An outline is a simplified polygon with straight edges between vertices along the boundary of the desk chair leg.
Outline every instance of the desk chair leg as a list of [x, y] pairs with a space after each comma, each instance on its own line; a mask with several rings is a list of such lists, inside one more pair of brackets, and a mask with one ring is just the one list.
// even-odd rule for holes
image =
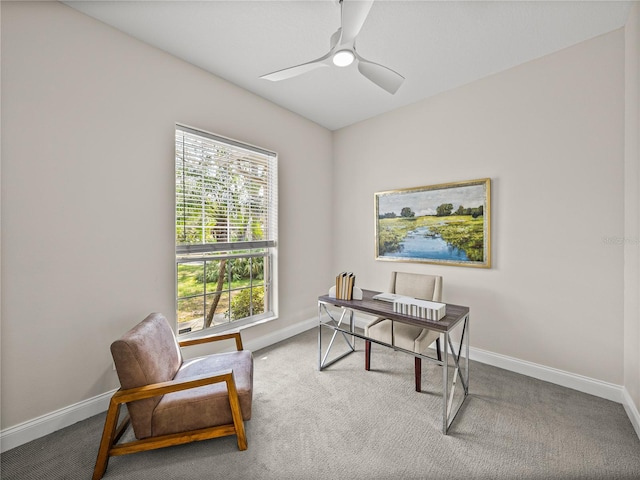
[[365, 370], [369, 371], [370, 369], [371, 346], [371, 341], [365, 341]]
[[413, 357], [415, 358], [415, 386], [416, 392], [420, 392], [421, 390], [421, 364], [422, 366], [421, 358], [417, 357]]
[[[413, 357], [415, 358], [415, 384], [416, 392], [421, 392], [421, 364], [422, 366], [421, 358], [417, 357]], [[442, 358], [440, 342], [440, 338], [436, 338], [436, 343], [437, 357], [439, 361], [442, 361]]]

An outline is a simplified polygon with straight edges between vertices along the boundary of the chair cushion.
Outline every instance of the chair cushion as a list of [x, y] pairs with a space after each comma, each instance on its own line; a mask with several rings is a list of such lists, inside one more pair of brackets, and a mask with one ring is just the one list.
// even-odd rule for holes
[[[233, 423], [227, 392], [226, 381], [192, 389], [169, 393], [164, 395], [153, 412], [152, 425], [153, 436], [175, 433]], [[253, 358], [251, 352], [247, 350], [217, 354], [186, 360], [175, 376], [177, 380], [204, 375], [212, 375], [225, 370], [233, 370], [234, 377], [244, 420], [249, 420], [251, 416], [253, 385]]]
[[[418, 327], [397, 322], [392, 324], [390, 319], [378, 318], [365, 327], [365, 336], [417, 353], [423, 353], [440, 335], [436, 332]], [[441, 301], [442, 291], [442, 277], [438, 276], [399, 272], [392, 272], [389, 292], [426, 300]]]
[[433, 330], [423, 329], [419, 336], [415, 340], [414, 351], [418, 353], [424, 353], [428, 347], [434, 343], [441, 335], [439, 333]]
[[378, 318], [365, 326], [364, 333], [365, 336], [385, 343], [392, 344], [392, 336], [391, 321], [387, 319], [383, 318]]
[[[183, 359], [173, 331], [165, 317], [158, 313], [152, 313], [144, 320], [122, 336], [122, 338], [112, 343], [111, 352], [122, 389], [128, 389], [171, 380], [179, 370]], [[153, 410], [162, 397], [154, 397], [149, 399], [140, 400], [127, 404], [134, 432], [137, 438], [144, 438], [151, 435], [151, 421]]]
[[397, 322], [392, 323], [390, 319], [378, 319], [365, 327], [365, 335], [373, 339], [390, 344], [417, 353], [422, 353], [440, 336], [437, 332], [410, 325]]

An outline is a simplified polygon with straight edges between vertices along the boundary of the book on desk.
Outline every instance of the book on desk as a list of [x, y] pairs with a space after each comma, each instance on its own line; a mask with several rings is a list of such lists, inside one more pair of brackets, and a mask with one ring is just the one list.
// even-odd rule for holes
[[336, 276], [336, 283], [329, 290], [328, 297], [344, 300], [362, 300], [363, 296], [363, 290], [355, 286], [355, 275], [351, 272], [342, 272]]

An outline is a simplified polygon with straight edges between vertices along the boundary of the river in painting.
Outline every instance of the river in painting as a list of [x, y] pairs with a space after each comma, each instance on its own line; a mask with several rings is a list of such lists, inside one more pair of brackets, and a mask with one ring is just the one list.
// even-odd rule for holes
[[426, 227], [420, 227], [410, 231], [400, 244], [401, 248], [399, 251], [386, 253], [384, 256], [400, 258], [431, 259], [435, 260], [456, 261], [469, 261], [465, 251], [451, 245], [446, 242], [438, 235], [434, 234]]

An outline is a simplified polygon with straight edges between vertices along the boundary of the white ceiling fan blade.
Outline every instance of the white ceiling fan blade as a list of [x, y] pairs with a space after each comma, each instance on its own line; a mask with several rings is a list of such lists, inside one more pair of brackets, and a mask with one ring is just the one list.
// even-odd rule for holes
[[331, 36], [330, 41], [330, 50], [333, 50], [340, 40], [341, 36], [342, 30], [341, 28], [337, 28], [339, 29]]
[[391, 94], [395, 94], [404, 81], [404, 77], [396, 72], [379, 64], [362, 59], [362, 57], [358, 57], [358, 69], [360, 73], [371, 81]]
[[272, 81], [278, 81], [288, 79], [308, 72], [319, 68], [329, 66], [329, 64], [325, 61], [330, 57], [329, 53], [324, 56], [310, 62], [280, 70], [261, 76], [260, 78]]
[[341, 44], [353, 42], [360, 31], [366, 19], [373, 4], [373, 0], [368, 0], [364, 1], [358, 0], [342, 0], [341, 4], [342, 12], [341, 26], [342, 30]]

